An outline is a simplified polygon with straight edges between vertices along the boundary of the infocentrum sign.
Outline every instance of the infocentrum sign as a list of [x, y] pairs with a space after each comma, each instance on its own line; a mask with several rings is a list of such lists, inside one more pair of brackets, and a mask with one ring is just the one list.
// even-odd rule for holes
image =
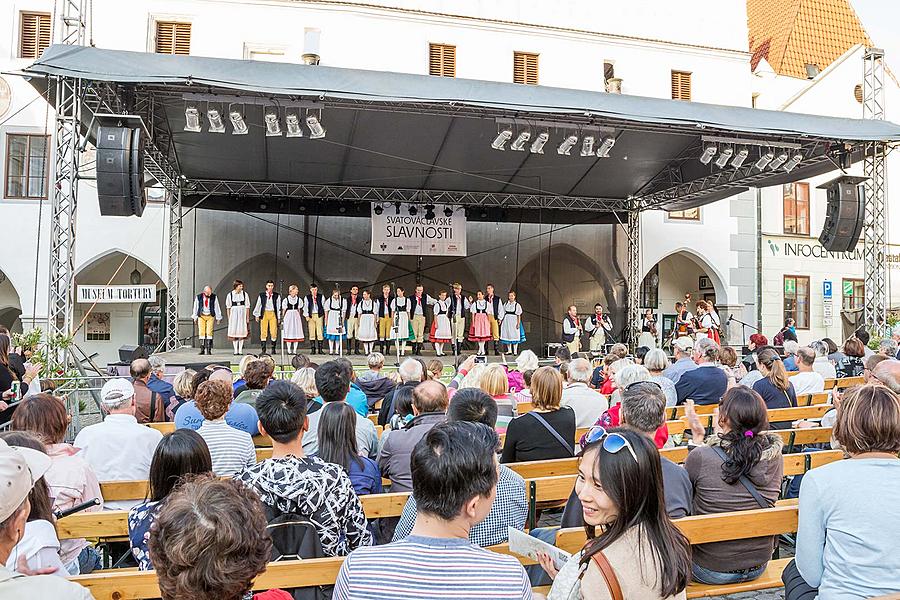
[[814, 258], [847, 261], [863, 261], [863, 255], [861, 242], [852, 252], [834, 252], [826, 250], [822, 245], [817, 242], [778, 240], [769, 237], [766, 241], [769, 251], [768, 256], [782, 258]]

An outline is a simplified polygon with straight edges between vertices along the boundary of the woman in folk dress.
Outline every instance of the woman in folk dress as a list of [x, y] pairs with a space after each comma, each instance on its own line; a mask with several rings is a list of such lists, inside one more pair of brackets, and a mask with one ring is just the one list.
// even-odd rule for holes
[[518, 345], [526, 340], [521, 318], [522, 312], [522, 306], [516, 301], [516, 294], [513, 290], [508, 293], [508, 300], [501, 308], [500, 340], [507, 348], [508, 352], [514, 354], [518, 353]]
[[357, 303], [356, 309], [358, 317], [358, 324], [357, 339], [363, 344], [364, 354], [369, 355], [373, 351], [374, 343], [378, 338], [378, 334], [376, 318], [377, 310], [377, 302], [371, 298], [369, 290], [362, 290], [362, 300]]
[[244, 290], [244, 283], [237, 278], [233, 283], [233, 290], [226, 298], [226, 308], [228, 320], [227, 336], [231, 339], [235, 356], [242, 354], [244, 341], [249, 335], [250, 298]]
[[325, 316], [325, 329], [324, 336], [328, 341], [330, 355], [340, 354], [342, 347], [342, 342], [346, 335], [346, 330], [343, 317], [346, 307], [346, 300], [340, 296], [340, 290], [335, 288], [331, 297], [324, 302]]
[[303, 322], [303, 300], [299, 296], [299, 287], [292, 284], [289, 288], [289, 295], [282, 300], [282, 341], [287, 344], [288, 353], [292, 355], [297, 354], [299, 343], [304, 341]]
[[485, 347], [486, 343], [492, 339], [489, 314], [491, 308], [484, 296], [483, 292], [479, 290], [475, 301], [470, 304], [470, 310], [472, 317], [468, 339], [470, 341], [478, 343], [478, 355], [485, 355], [486, 351]]
[[446, 343], [450, 343], [452, 336], [452, 329], [449, 317], [450, 306], [450, 302], [447, 298], [447, 292], [441, 289], [438, 300], [434, 305], [433, 310], [434, 314], [430, 334], [430, 340], [434, 345], [436, 356], [445, 356], [442, 346]]
[[407, 341], [413, 338], [410, 316], [411, 302], [405, 295], [403, 288], [398, 286], [396, 289], [396, 297], [391, 302], [390, 310], [392, 319], [392, 323], [396, 324], [396, 342], [400, 351], [400, 356], [405, 356], [406, 346]]

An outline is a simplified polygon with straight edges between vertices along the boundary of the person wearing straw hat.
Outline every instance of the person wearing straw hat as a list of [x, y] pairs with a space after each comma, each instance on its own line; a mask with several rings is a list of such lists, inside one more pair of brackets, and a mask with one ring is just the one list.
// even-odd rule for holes
[[89, 590], [60, 576], [53, 575], [55, 568], [38, 569], [33, 571], [28, 568], [24, 556], [17, 560], [15, 572], [5, 566], [15, 547], [23, 538], [31, 507], [28, 497], [34, 485], [50, 468], [51, 460], [47, 455], [32, 449], [9, 446], [5, 441], [0, 440], [0, 600], [9, 600], [25, 598], [51, 598], [55, 600], [91, 600], [93, 597]]

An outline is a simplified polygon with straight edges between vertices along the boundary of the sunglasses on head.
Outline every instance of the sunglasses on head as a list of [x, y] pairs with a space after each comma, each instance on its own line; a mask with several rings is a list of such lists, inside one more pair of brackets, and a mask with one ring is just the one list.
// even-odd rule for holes
[[637, 464], [638, 460], [635, 452], [629, 440], [619, 433], [613, 432], [607, 432], [605, 428], [599, 425], [591, 428], [588, 432], [582, 439], [580, 444], [583, 451], [587, 446], [602, 440], [602, 448], [613, 455], [626, 448]]
[[661, 390], [662, 388], [658, 382], [654, 381], [639, 381], [631, 383], [625, 387], [625, 392], [636, 386], [644, 384], [649, 384], [655, 386]]

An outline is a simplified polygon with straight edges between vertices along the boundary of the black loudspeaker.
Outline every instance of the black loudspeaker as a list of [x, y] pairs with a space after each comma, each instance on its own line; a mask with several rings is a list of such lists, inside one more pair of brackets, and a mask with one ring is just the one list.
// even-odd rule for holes
[[143, 187], [143, 152], [144, 136], [141, 128], [107, 127], [98, 127], [96, 169], [98, 197], [101, 216], [142, 216], [146, 202]]
[[143, 358], [149, 358], [149, 355], [145, 347], [140, 346], [128, 345], [123, 345], [118, 350], [120, 362], [129, 363], [129, 364], [135, 360]]
[[826, 250], [834, 252], [852, 252], [857, 244], [863, 227], [865, 211], [865, 203], [864, 190], [859, 184], [866, 179], [861, 177], [842, 176], [820, 186], [819, 189], [826, 189], [827, 201], [826, 215], [823, 229], [819, 237], [819, 241]]

